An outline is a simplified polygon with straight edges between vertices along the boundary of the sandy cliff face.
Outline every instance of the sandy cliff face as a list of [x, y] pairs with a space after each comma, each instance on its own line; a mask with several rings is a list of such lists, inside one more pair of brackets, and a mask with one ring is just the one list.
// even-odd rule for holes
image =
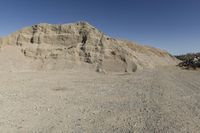
[[173, 65], [177, 63], [176, 59], [166, 52], [161, 50], [145, 46], [141, 46], [129, 41], [125, 41], [114, 39], [106, 35], [97, 29], [86, 22], [78, 22], [78, 23], [58, 25], [44, 24], [35, 25], [31, 27], [28, 27], [14, 33], [7, 37], [0, 39], [1, 52], [0, 53], [0, 71], [13, 71], [36, 70], [62, 70], [70, 68], [89, 69], [100, 72], [133, 72], [139, 69], [148, 68], [152, 68], [158, 65]]

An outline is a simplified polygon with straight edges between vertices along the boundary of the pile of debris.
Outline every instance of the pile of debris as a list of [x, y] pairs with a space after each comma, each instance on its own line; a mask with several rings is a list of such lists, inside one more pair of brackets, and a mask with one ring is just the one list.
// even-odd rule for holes
[[175, 57], [178, 58], [180, 60], [182, 60], [182, 62], [178, 64], [178, 66], [183, 68], [186, 69], [194, 69], [194, 70], [198, 68], [200, 68], [200, 53], [196, 53], [198, 54], [190, 54], [178, 56]]

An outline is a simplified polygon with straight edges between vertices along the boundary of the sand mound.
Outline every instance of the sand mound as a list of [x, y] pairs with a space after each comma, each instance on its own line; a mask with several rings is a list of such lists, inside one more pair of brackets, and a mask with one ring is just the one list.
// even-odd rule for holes
[[97, 29], [86, 22], [77, 22], [79, 23], [65, 24], [61, 25], [41, 24], [28, 27], [14, 33], [7, 37], [0, 39], [1, 52], [0, 53], [0, 71], [39, 70], [63, 70], [73, 68], [85, 69], [87, 68], [99, 72], [133, 72], [139, 69], [148, 68], [152, 68], [158, 65], [172, 65], [177, 64], [177, 60], [165, 51], [145, 46], [141, 46], [129, 41], [125, 41], [114, 39], [106, 35]]

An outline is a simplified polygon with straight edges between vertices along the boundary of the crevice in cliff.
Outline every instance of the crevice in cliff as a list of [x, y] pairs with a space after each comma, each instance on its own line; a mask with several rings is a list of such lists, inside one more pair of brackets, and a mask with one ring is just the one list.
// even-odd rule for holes
[[22, 46], [22, 43], [20, 41], [21, 34], [19, 34], [17, 38], [16, 45], [18, 46]]
[[99, 46], [100, 47], [99, 54], [97, 58], [96, 67], [96, 72], [104, 72], [103, 67], [103, 62], [104, 54], [104, 50], [103, 39], [104, 35], [102, 33], [102, 35], [97, 48], [97, 50]]
[[88, 40], [89, 32], [84, 29], [84, 26], [79, 32], [80, 36], [82, 37], [80, 50], [82, 51], [82, 55], [84, 56], [84, 60], [87, 64], [88, 63], [92, 64], [91, 58], [91, 54], [90, 53], [86, 51], [86, 44]]
[[32, 36], [30, 40], [30, 43], [33, 43], [31, 44], [35, 43], [35, 38], [34, 40], [35, 36], [36, 32], [37, 34], [38, 29], [38, 25], [36, 25], [32, 26], [32, 28], [33, 32], [32, 30]]

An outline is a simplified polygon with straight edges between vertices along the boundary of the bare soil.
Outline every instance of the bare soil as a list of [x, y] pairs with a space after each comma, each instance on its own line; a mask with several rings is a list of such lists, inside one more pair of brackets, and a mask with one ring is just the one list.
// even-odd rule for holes
[[113, 133], [111, 132], [120, 133], [171, 133], [189, 133], [187, 132], [196, 133], [200, 131], [200, 71], [190, 71], [184, 70], [174, 67], [164, 67], [160, 68], [143, 70], [132, 74], [99, 74], [94, 72], [84, 71], [73, 71], [71, 70], [63, 72], [24, 72], [16, 73], [12, 72], [0, 73], [0, 133], [66, 133], [70, 132], [79, 133]]

